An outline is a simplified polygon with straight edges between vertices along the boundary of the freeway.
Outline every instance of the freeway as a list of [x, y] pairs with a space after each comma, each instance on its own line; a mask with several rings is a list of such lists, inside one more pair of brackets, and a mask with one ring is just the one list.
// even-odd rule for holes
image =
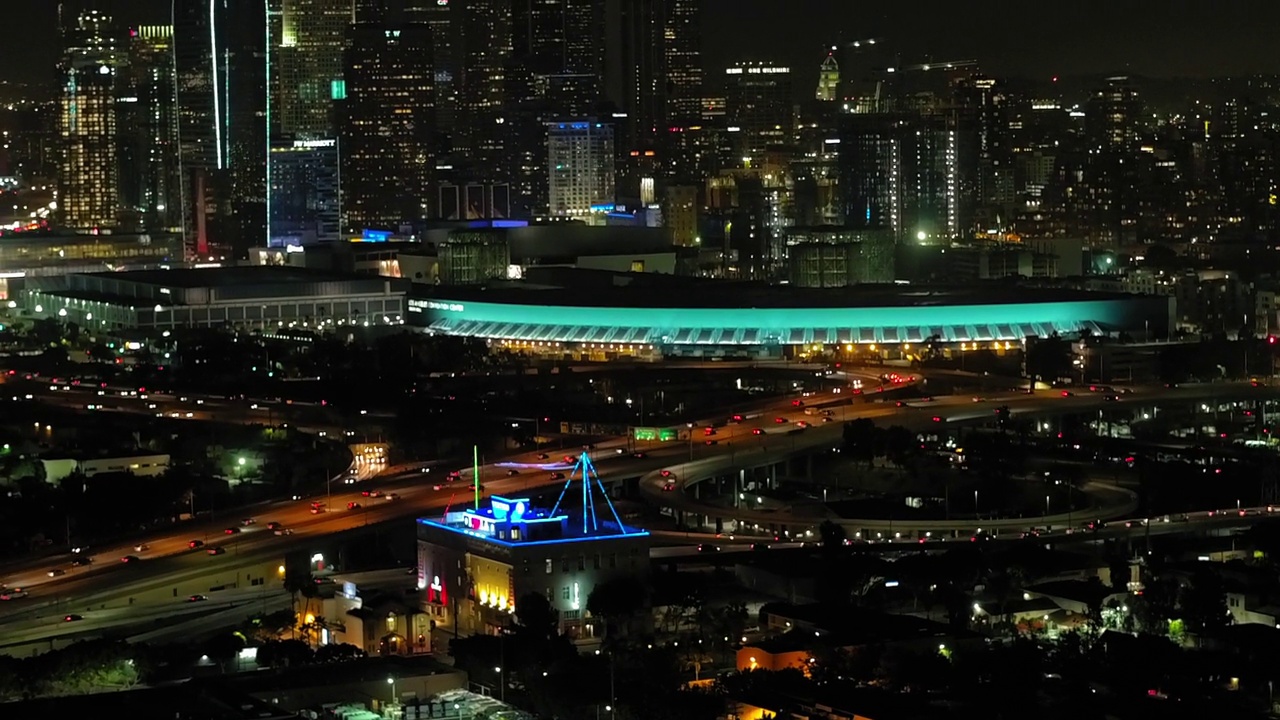
[[[372, 477], [372, 467], [353, 485], [337, 484], [323, 508], [313, 508], [309, 500], [285, 501], [244, 511], [255, 523], [239, 526], [239, 518], [196, 522], [155, 533], [136, 542], [148, 547], [140, 552], [130, 545], [89, 550], [89, 567], [8, 568], [0, 578], [8, 588], [21, 587], [28, 596], [0, 603], [0, 621], [12, 614], [31, 617], [37, 608], [100, 607], [127, 605], [130, 597], [171, 587], [170, 606], [187, 591], [183, 587], [210, 587], [208, 579], [253, 565], [261, 575], [290, 548], [303, 548], [310, 539], [369, 524], [428, 515], [471, 500], [470, 468], [457, 468], [463, 480], [448, 482], [448, 468], [423, 466], [393, 475]], [[594, 446], [595, 465], [604, 481], [646, 476], [642, 489], [652, 500], [665, 505], [685, 495], [663, 491], [654, 485], [657, 471], [692, 463], [732, 466], [751, 454], [800, 452], [839, 441], [840, 421], [867, 417], [920, 430], [989, 418], [995, 405], [1008, 405], [1014, 414], [1079, 412], [1103, 405], [1101, 395], [1062, 396], [1057, 392], [1043, 391], [985, 398], [951, 397], [899, 405], [892, 401], [842, 405], [831, 409], [833, 416], [825, 423], [790, 399], [779, 399], [756, 417], [725, 424], [725, 418], [705, 418], [695, 424], [701, 427], [715, 426], [713, 435], [700, 435], [695, 429], [686, 441], [640, 444], [634, 453], [624, 437], [598, 442]], [[479, 470], [484, 493], [509, 495], [534, 492], [564, 484], [553, 473], [568, 474], [575, 451], [567, 456], [549, 451], [520, 453], [483, 465]], [[1190, 400], [1251, 391], [1247, 388], [1223, 384], [1174, 390], [1173, 399]], [[1158, 400], [1151, 389], [1137, 389], [1131, 403]], [[292, 535], [277, 535], [266, 527], [271, 522], [281, 523]], [[192, 550], [187, 545], [199, 539], [206, 547]], [[206, 555], [208, 548], [222, 548], [222, 555]], [[137, 555], [137, 561], [120, 562], [127, 555]], [[805, 402], [816, 404], [825, 399], [810, 397]], [[49, 570], [63, 571], [49, 578]]]

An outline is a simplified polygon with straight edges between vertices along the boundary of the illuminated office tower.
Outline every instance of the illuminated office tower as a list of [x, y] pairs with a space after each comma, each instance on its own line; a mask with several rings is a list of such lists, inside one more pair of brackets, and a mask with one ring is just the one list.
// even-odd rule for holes
[[837, 48], [833, 46], [819, 68], [819, 79], [816, 94], [816, 100], [823, 102], [834, 102], [839, 98], [840, 75], [840, 68], [835, 56]]
[[130, 31], [127, 68], [128, 92], [119, 105], [122, 146], [122, 200], [147, 229], [169, 229], [180, 224], [181, 201], [172, 27], [167, 25], [137, 27]]
[[703, 88], [703, 75], [701, 53], [701, 0], [665, 0], [662, 14], [663, 66], [665, 85], [665, 118], [669, 124], [684, 127], [695, 123], [700, 118]]
[[173, 0], [174, 51], [182, 191], [182, 220], [190, 254], [202, 256], [217, 255], [243, 256], [248, 248], [266, 243], [267, 235], [268, 75], [269, 50], [266, 0], [221, 0], [215, 4], [203, 0]]
[[512, 51], [512, 0], [464, 0], [457, 9], [459, 47], [455, 55], [458, 61], [458, 132], [453, 145], [460, 158], [465, 158], [472, 180], [506, 179], [506, 133], [504, 112], [508, 95], [506, 74]]
[[272, 109], [273, 133], [301, 139], [332, 138], [334, 128], [333, 103], [343, 97], [343, 45], [347, 27], [353, 22], [354, 12], [353, 0], [280, 0], [280, 37], [273, 44], [272, 67], [280, 79], [272, 84], [276, 95]]
[[59, 138], [58, 199], [61, 223], [74, 229], [87, 231], [115, 227], [118, 221], [119, 203], [119, 162], [117, 130], [117, 84], [121, 61], [110, 17], [97, 11], [86, 11], [62, 25], [64, 52], [59, 68], [61, 84], [59, 115]]
[[614, 136], [612, 127], [594, 120], [572, 121], [548, 124], [548, 158], [550, 211], [553, 216], [583, 218], [592, 214], [593, 210], [607, 206], [611, 209], [615, 199], [614, 158]]
[[796, 121], [790, 68], [770, 64], [754, 63], [743, 63], [725, 69], [727, 123], [731, 127], [738, 127], [742, 144], [742, 157], [757, 158], [769, 147], [789, 143], [793, 138]]
[[347, 230], [379, 229], [398, 230], [401, 226], [419, 221], [430, 215], [428, 204], [436, 164], [432, 146], [434, 126], [434, 74], [430, 28], [423, 24], [357, 24], [349, 28], [345, 58], [346, 95], [341, 140], [342, 205], [345, 218], [343, 223]]
[[302, 246], [340, 240], [340, 160], [338, 144], [335, 139], [293, 139], [274, 142], [271, 153], [270, 247]]

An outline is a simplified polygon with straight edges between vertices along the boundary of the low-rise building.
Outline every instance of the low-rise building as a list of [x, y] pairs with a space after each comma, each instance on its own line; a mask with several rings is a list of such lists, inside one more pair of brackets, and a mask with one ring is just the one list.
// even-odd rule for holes
[[[520, 598], [532, 593], [542, 594], [559, 614], [561, 631], [576, 639], [588, 639], [600, 632], [587, 611], [588, 596], [598, 584], [627, 575], [644, 582], [649, 572], [649, 533], [623, 525], [604, 494], [579, 487], [561, 497], [582, 498], [583, 506], [572, 508], [560, 503], [550, 509], [534, 507], [530, 499], [493, 496], [464, 509], [447, 512], [444, 516], [418, 519], [418, 586], [423, 592], [423, 607], [439, 627], [455, 627], [460, 633], [495, 632], [509, 624]], [[528, 468], [529, 472], [563, 470], [575, 484], [571, 465]], [[589, 460], [577, 464], [591, 468]]]
[[55, 483], [77, 472], [89, 478], [99, 475], [113, 473], [127, 473], [142, 477], [159, 476], [170, 468], [170, 454], [148, 454], [146, 455], [126, 455], [103, 457], [81, 458], [71, 457], [42, 459], [46, 482]]

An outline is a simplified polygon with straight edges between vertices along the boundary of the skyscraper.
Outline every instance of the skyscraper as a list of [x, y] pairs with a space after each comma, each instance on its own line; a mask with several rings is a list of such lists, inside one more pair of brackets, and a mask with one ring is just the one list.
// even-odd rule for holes
[[726, 97], [726, 119], [730, 127], [739, 127], [737, 135], [742, 141], [741, 156], [757, 158], [769, 147], [791, 142], [795, 131], [796, 117], [790, 68], [766, 63], [741, 63], [725, 69]]
[[403, 225], [416, 222], [430, 215], [429, 198], [435, 166], [432, 144], [434, 125], [434, 70], [430, 28], [423, 24], [356, 24], [349, 29], [345, 54], [346, 97], [341, 142], [342, 206], [347, 230], [375, 228], [397, 230]]
[[241, 255], [250, 247], [267, 241], [268, 73], [268, 18], [265, 0], [223, 0], [218, 4], [199, 0], [173, 0], [174, 49], [182, 187], [183, 223], [191, 253], [203, 256], [215, 253]]
[[58, 170], [59, 207], [62, 224], [78, 230], [91, 230], [114, 227], [118, 221], [119, 199], [119, 162], [117, 128], [117, 79], [121, 63], [112, 18], [95, 10], [81, 12], [74, 20], [63, 19], [62, 33], [64, 48], [60, 68], [61, 84], [59, 133], [60, 159]]
[[128, 93], [119, 107], [124, 118], [121, 127], [126, 160], [122, 172], [122, 195], [127, 206], [138, 214], [143, 226], [149, 229], [168, 229], [181, 224], [181, 198], [172, 27], [162, 26], [140, 26], [131, 30], [128, 52]]
[[614, 140], [612, 127], [594, 120], [580, 120], [548, 124], [548, 141], [549, 203], [552, 216], [584, 218], [590, 214], [594, 207], [606, 204], [612, 206], [614, 199]]
[[819, 70], [819, 79], [816, 92], [816, 100], [823, 102], [833, 102], [839, 98], [840, 68], [835, 56], [837, 48], [833, 46], [822, 63]]
[[665, 98], [664, 119], [671, 125], [683, 127], [696, 123], [700, 117], [703, 89], [703, 74], [701, 54], [701, 0], [664, 0], [661, 27], [663, 62], [661, 79], [665, 81]]
[[505, 138], [506, 74], [512, 50], [512, 0], [462, 0], [454, 9], [457, 25], [455, 31], [460, 42], [455, 55], [458, 62], [458, 130], [454, 142], [458, 162], [465, 165], [470, 180], [486, 181], [506, 178]]
[[272, 100], [272, 133], [301, 139], [332, 138], [334, 130], [333, 103], [343, 95], [342, 52], [346, 29], [354, 20], [354, 0], [280, 0], [280, 38], [273, 38], [272, 65], [280, 79], [272, 85], [278, 96]]

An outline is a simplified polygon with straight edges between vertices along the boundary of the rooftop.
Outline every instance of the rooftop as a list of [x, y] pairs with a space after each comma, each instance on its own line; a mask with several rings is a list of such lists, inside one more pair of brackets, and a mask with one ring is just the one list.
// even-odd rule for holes
[[977, 283], [960, 286], [874, 285], [821, 289], [747, 282], [725, 281], [641, 273], [572, 272], [566, 275], [562, 286], [539, 285], [517, 282], [496, 282], [484, 287], [443, 286], [422, 289], [423, 295], [458, 301], [570, 306], [699, 307], [714, 308], [911, 307], [1081, 302], [1112, 300], [1131, 297], [1127, 295], [1064, 289], [1027, 288], [1005, 283]]
[[78, 717], [85, 718], [108, 717], [136, 720], [167, 720], [196, 717], [206, 720], [287, 720], [298, 716], [220, 685], [208, 685], [196, 682], [157, 688], [43, 699], [0, 705], [0, 714], [8, 720], [41, 720], [54, 717]]
[[368, 280], [368, 276], [357, 276], [286, 266], [237, 266], [189, 269], [145, 270], [118, 272], [88, 273], [87, 276], [152, 285], [163, 285], [180, 288], [192, 288], [313, 283], [343, 281], [360, 278]]

